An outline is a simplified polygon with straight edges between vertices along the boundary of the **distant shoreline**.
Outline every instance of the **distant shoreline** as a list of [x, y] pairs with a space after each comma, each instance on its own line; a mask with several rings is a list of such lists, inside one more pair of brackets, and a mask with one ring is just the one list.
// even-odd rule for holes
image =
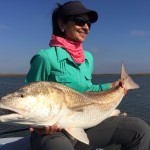
[[26, 76], [26, 74], [0, 74], [0, 76]]
[[[150, 73], [139, 73], [135, 74], [130, 74], [128, 75], [135, 76], [150, 76]], [[93, 76], [108, 76], [117, 75], [121, 75], [119, 74], [93, 74]]]
[[[26, 76], [26, 74], [0, 74], [0, 77], [5, 76]], [[150, 73], [141, 73], [137, 74], [131, 74], [129, 75], [138, 76], [150, 76]], [[121, 75], [119, 74], [91, 74], [94, 76], [108, 76], [117, 75]]]

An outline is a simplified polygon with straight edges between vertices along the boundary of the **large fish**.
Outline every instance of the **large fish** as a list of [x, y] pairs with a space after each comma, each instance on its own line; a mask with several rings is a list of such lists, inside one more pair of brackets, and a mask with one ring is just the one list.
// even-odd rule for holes
[[[40, 82], [34, 82], [24, 86], [15, 92], [7, 95], [1, 98], [0, 103], [0, 110], [4, 113], [0, 117], [0, 121], [9, 124], [21, 124], [36, 127], [51, 126], [55, 124], [59, 127], [65, 129], [70, 135], [84, 143], [89, 144], [89, 141], [86, 134], [83, 130], [92, 127], [98, 124], [104, 120], [112, 115], [115, 115], [117, 111], [114, 111], [124, 97], [124, 89], [120, 85], [107, 91], [98, 92], [94, 92], [80, 93], [64, 85], [58, 83], [52, 82], [46, 82], [42, 81]], [[124, 80], [124, 84], [125, 88], [130, 89], [134, 89], [139, 87], [128, 75], [125, 70], [125, 69], [122, 63], [122, 68], [121, 79]]]

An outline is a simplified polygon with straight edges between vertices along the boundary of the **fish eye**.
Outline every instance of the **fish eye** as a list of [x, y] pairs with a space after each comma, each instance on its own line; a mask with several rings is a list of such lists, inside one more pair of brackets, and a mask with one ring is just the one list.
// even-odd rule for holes
[[20, 97], [24, 98], [24, 95], [22, 94], [20, 94]]

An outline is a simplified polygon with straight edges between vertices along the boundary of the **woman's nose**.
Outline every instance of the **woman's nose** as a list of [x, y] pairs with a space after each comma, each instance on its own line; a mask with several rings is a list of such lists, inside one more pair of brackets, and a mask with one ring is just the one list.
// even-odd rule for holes
[[86, 23], [85, 24], [83, 27], [85, 30], [89, 31], [90, 29], [89, 25]]

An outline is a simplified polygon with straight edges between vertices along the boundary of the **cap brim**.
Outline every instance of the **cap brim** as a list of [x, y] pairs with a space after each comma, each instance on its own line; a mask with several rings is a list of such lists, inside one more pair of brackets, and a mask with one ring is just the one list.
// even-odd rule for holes
[[80, 1], [72, 1], [70, 2], [69, 2], [63, 5], [61, 12], [61, 15], [64, 16], [79, 15], [87, 13], [89, 17], [90, 22], [93, 23], [97, 21], [98, 17], [98, 16], [97, 12], [86, 8], [87, 7], [84, 7]]
[[98, 19], [98, 15], [96, 11], [89, 11], [88, 14], [90, 22], [93, 23], [97, 21]]

